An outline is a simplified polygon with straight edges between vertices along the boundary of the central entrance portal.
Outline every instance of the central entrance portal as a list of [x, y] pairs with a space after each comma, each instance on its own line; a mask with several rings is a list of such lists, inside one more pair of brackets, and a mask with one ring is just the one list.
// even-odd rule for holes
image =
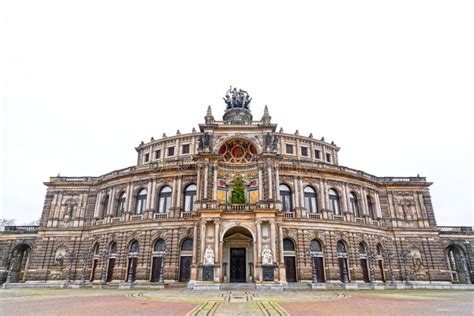
[[230, 248], [230, 282], [235, 282], [242, 283], [246, 282], [246, 248]]

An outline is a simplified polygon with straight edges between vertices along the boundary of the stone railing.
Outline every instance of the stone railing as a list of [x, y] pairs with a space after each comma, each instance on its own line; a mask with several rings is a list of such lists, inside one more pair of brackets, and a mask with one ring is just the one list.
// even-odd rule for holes
[[438, 226], [439, 231], [442, 232], [473, 232], [473, 227], [469, 226]]
[[31, 226], [5, 226], [4, 231], [5, 232], [12, 233], [10, 232], [19, 233], [28, 233], [35, 232], [38, 230], [39, 226], [33, 226], [29, 225]]

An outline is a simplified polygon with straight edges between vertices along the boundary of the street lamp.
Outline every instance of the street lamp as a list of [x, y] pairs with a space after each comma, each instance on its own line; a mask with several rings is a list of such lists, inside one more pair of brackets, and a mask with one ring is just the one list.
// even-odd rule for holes
[[69, 268], [67, 276], [67, 283], [70, 283], [72, 278], [72, 266], [74, 262], [76, 257], [76, 254], [72, 249], [69, 253]]
[[159, 283], [164, 283], [164, 265], [166, 256], [169, 254], [168, 248], [165, 245], [164, 251], [162, 253], [161, 258], [162, 258], [161, 262], [159, 278]]
[[376, 280], [375, 277], [374, 264], [376, 257], [375, 253], [373, 251], [369, 250], [368, 251], [367, 256], [369, 263], [370, 282], [372, 285], [375, 284]]
[[400, 259], [402, 262], [404, 267], [405, 275], [405, 283], [408, 284], [409, 284], [410, 280], [410, 274], [408, 270], [407, 263], [408, 263], [409, 255], [407, 251], [402, 251], [400, 255]]
[[88, 250], [83, 253], [82, 262], [83, 260], [83, 269], [81, 273], [81, 278], [80, 283], [83, 284], [85, 283], [85, 275], [88, 263], [90, 258], [91, 252], [92, 251]]
[[317, 276], [317, 272], [316, 267], [314, 263], [314, 259], [312, 258], [316, 257], [314, 252], [310, 249], [312, 248], [308, 248], [307, 250], [307, 254], [308, 254], [311, 260], [311, 264], [312, 270], [311, 268], [312, 274], [312, 283], [318, 283]]
[[104, 282], [104, 284], [107, 280], [107, 275], [106, 271], [108, 255], [108, 251], [107, 250], [103, 250], [101, 254], [102, 260], [101, 278], [102, 282]]
[[387, 250], [385, 250], [383, 255], [388, 264], [389, 273], [392, 286], [395, 282], [395, 278], [392, 266], [393, 255]]

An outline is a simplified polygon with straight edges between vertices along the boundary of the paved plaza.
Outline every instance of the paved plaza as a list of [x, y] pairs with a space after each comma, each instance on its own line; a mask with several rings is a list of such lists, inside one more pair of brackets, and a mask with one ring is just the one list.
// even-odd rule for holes
[[148, 290], [67, 289], [12, 289], [10, 290], [0, 290], [0, 315], [154, 315], [405, 315], [474, 315], [474, 291], [411, 290], [393, 291], [294, 291], [275, 292], [253, 291], [208, 291], [198, 292], [184, 289]]

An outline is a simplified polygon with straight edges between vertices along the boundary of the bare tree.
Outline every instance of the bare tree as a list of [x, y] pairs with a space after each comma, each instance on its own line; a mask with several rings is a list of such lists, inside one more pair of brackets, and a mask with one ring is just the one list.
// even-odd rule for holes
[[13, 226], [15, 225], [15, 221], [14, 219], [10, 219], [0, 218], [0, 232], [5, 230], [5, 226]]

